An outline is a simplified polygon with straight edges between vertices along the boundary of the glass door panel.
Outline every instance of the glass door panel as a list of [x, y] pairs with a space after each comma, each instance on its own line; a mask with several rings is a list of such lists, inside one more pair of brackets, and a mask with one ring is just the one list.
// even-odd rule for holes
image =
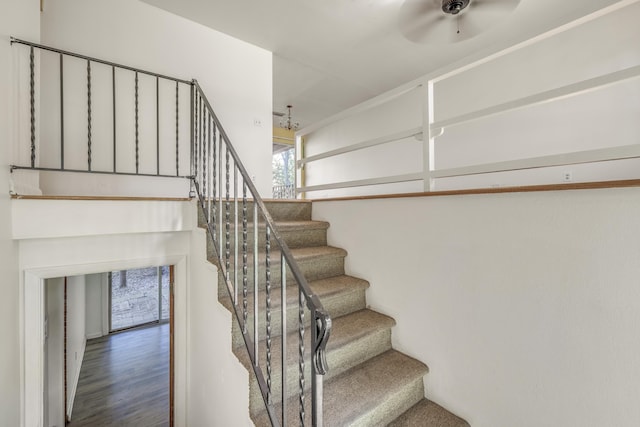
[[111, 272], [110, 288], [111, 300], [110, 306], [111, 316], [111, 332], [162, 320], [168, 320], [169, 307], [169, 266], [163, 267], [152, 267]]

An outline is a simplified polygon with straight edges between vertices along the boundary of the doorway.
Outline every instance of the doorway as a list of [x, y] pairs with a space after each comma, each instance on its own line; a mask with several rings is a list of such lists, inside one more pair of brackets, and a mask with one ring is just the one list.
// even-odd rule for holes
[[[44, 283], [45, 313], [44, 386], [45, 390], [44, 413], [45, 426], [54, 425], [92, 425], [114, 417], [129, 422], [128, 413], [144, 408], [143, 415], [137, 418], [143, 422], [153, 420], [154, 425], [173, 426], [174, 390], [174, 356], [173, 287], [175, 277], [173, 265], [120, 271], [126, 273], [128, 294], [122, 291], [115, 296], [129, 295], [130, 314], [119, 318], [136, 320], [128, 323], [113, 323], [107, 314], [113, 307], [110, 290], [120, 285], [120, 277], [109, 272], [47, 279]], [[151, 390], [153, 404], [121, 398], [121, 392], [129, 393], [141, 383], [145, 386], [134, 393], [142, 398]], [[136, 357], [141, 365], [134, 369], [133, 362]], [[121, 384], [129, 384], [124, 391], [119, 389]], [[96, 387], [105, 391], [96, 394]]]
[[[46, 394], [44, 388], [45, 381], [44, 377], [46, 360], [43, 346], [47, 328], [45, 304], [45, 298], [48, 280], [74, 275], [98, 274], [105, 271], [103, 302], [108, 300], [107, 271], [119, 271], [122, 267], [129, 268], [137, 268], [150, 265], [175, 265], [171, 270], [173, 274], [171, 298], [173, 308], [170, 325], [172, 331], [171, 371], [172, 376], [170, 389], [173, 395], [171, 402], [176, 425], [186, 424], [186, 396], [187, 392], [186, 345], [187, 330], [186, 325], [186, 289], [188, 266], [187, 257], [183, 254], [171, 255], [132, 260], [121, 259], [108, 262], [73, 264], [63, 264], [53, 267], [40, 267], [24, 270], [23, 298], [21, 305], [23, 320], [20, 328], [24, 343], [20, 356], [23, 364], [35, 367], [25, 370], [20, 386], [23, 391], [24, 403], [21, 408], [21, 419], [25, 420], [24, 425], [43, 425], [46, 417], [44, 413]], [[104, 322], [104, 335], [108, 334], [108, 311], [105, 303]], [[64, 392], [59, 390], [58, 395]]]
[[295, 157], [296, 159], [294, 140], [294, 133], [292, 130], [280, 128], [274, 128], [272, 159], [273, 185], [272, 197], [275, 199], [296, 199], [295, 188]]

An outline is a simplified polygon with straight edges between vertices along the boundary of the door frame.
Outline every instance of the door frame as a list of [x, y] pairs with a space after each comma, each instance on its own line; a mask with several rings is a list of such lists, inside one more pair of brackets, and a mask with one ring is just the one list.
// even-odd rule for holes
[[44, 293], [45, 279], [77, 275], [100, 273], [114, 270], [139, 268], [150, 265], [174, 265], [173, 306], [170, 346], [174, 349], [170, 362], [173, 373], [173, 379], [170, 373], [170, 384], [173, 404], [170, 415], [178, 425], [185, 425], [186, 419], [187, 360], [186, 354], [187, 336], [187, 294], [188, 260], [187, 255], [174, 255], [132, 260], [123, 260], [89, 264], [74, 264], [45, 268], [24, 269], [20, 277], [20, 328], [21, 332], [20, 355], [21, 410], [20, 427], [44, 425], [44, 338], [45, 302]]

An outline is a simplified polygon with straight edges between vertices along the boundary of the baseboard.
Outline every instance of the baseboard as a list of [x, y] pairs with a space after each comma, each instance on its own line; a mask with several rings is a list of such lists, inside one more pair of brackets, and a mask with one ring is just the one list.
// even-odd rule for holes
[[86, 336], [86, 340], [88, 340], [103, 337], [101, 336], [105, 336], [101, 333], [103, 332], [97, 332], [89, 334]]
[[72, 418], [72, 411], [74, 403], [81, 370], [84, 358], [85, 351], [86, 347], [86, 343], [87, 339], [85, 337], [79, 356], [79, 362], [77, 365], [78, 368], [74, 374], [73, 380], [71, 386], [71, 392], [67, 404], [67, 419], [69, 422]]

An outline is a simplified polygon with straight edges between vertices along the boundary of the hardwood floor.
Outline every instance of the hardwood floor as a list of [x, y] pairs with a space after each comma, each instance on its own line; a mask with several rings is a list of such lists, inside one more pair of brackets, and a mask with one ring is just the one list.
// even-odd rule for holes
[[134, 426], [138, 427], [169, 426], [169, 324], [161, 324], [127, 331], [88, 341], [82, 366], [71, 421], [68, 425], [72, 427], [91, 426]]

